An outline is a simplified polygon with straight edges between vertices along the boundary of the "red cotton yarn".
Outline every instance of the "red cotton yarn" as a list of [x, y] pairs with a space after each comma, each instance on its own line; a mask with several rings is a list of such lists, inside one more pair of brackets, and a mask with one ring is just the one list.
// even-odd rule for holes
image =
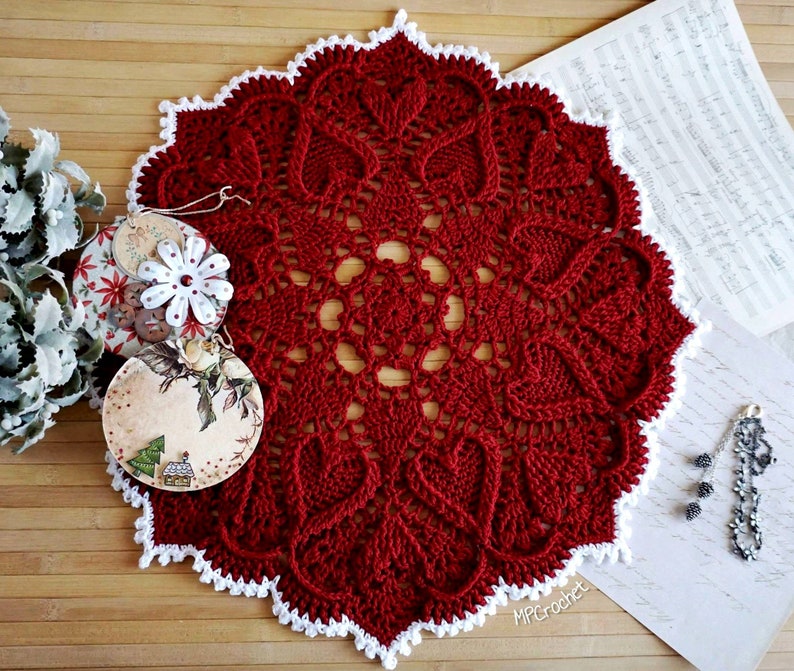
[[190, 219], [230, 261], [235, 294], [225, 320], [237, 352], [263, 385], [266, 421], [259, 448], [239, 472], [217, 487], [187, 494], [149, 490], [155, 546], [192, 546], [221, 577], [242, 584], [276, 581], [285, 621], [328, 634], [352, 632], [381, 656], [421, 628], [437, 630], [481, 611], [497, 585], [531, 586], [552, 579], [580, 547], [616, 540], [616, 503], [638, 483], [647, 465], [647, 445], [639, 423], [656, 417], [673, 391], [673, 358], [694, 325], [672, 303], [672, 266], [654, 242], [639, 231], [640, 213], [635, 186], [610, 157], [606, 129], [571, 120], [556, 96], [535, 84], [505, 83], [482, 58], [468, 52], [432, 53], [426, 42], [399, 23], [366, 46], [338, 40], [319, 46], [286, 76], [258, 71], [236, 80], [214, 104], [187, 101], [172, 109], [172, 136], [143, 160], [135, 186], [138, 204], [162, 209], [180, 206], [227, 185], [253, 205], [231, 201], [222, 209]]

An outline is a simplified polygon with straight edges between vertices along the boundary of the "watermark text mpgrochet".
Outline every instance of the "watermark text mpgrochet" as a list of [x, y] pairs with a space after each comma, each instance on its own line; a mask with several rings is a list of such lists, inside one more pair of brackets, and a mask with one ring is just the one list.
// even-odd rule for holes
[[532, 606], [527, 606], [522, 609], [514, 609], [514, 615], [515, 625], [524, 624], [531, 624], [532, 621], [540, 622], [546, 619], [552, 614], [558, 614], [564, 610], [567, 610], [571, 605], [582, 597], [583, 593], [589, 591], [589, 588], [583, 585], [579, 580], [574, 587], [568, 591], [561, 591], [561, 598], [545, 606], [538, 605]]

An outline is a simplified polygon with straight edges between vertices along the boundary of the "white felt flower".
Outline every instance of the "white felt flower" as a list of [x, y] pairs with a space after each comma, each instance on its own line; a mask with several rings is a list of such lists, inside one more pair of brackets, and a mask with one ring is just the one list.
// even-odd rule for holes
[[156, 283], [142, 293], [140, 299], [145, 308], [152, 309], [169, 303], [166, 313], [166, 322], [173, 327], [180, 327], [186, 322], [189, 308], [201, 324], [208, 324], [216, 318], [217, 312], [209, 297], [228, 302], [234, 291], [231, 283], [217, 276], [230, 268], [227, 256], [216, 252], [202, 260], [209, 244], [197, 237], [186, 237], [183, 253], [175, 241], [168, 239], [158, 242], [157, 252], [165, 265], [154, 261], [145, 261], [138, 267], [138, 277]]

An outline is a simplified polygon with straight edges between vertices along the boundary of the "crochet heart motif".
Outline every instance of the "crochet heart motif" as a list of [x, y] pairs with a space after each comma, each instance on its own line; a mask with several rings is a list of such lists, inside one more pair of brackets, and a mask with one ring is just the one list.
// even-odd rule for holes
[[647, 423], [659, 415], [673, 391], [674, 357], [694, 327], [672, 300], [672, 267], [655, 242], [641, 232], [638, 198], [633, 182], [612, 160], [606, 127], [572, 119], [556, 96], [537, 85], [501, 78], [486, 56], [456, 47], [432, 49], [401, 12], [392, 28], [375, 33], [368, 44], [336, 39], [319, 42], [282, 73], [255, 71], [236, 79], [210, 103], [197, 99], [166, 106], [166, 143], [141, 158], [131, 190], [140, 205], [170, 209], [231, 183], [253, 206], [235, 204], [191, 220], [229, 258], [235, 294], [225, 321], [237, 351], [262, 384], [267, 419], [258, 449], [243, 469], [219, 486], [187, 495], [152, 490], [128, 497], [147, 508], [140, 539], [146, 546], [143, 564], [194, 555], [203, 579], [239, 593], [273, 596], [281, 621], [310, 634], [355, 635], [357, 646], [392, 667], [423, 629], [446, 634], [469, 628], [508, 597], [534, 596], [570, 573], [584, 554], [601, 554], [621, 546], [619, 511], [647, 470]]

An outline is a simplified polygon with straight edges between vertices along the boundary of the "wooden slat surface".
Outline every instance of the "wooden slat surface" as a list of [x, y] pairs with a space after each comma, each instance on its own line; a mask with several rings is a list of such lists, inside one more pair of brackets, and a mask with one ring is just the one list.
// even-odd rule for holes
[[[337, 671], [379, 667], [356, 652], [350, 640], [310, 639], [276, 623], [267, 600], [233, 597], [200, 583], [188, 564], [138, 570], [133, 523], [137, 516], [110, 487], [104, 467], [104, 444], [98, 416], [84, 403], [64, 411], [46, 440], [19, 457], [0, 452], [0, 669], [141, 669], [167, 671], [217, 668]], [[0, 100], [22, 140], [24, 128], [38, 126], [60, 133], [63, 156], [77, 161], [102, 185], [111, 202], [99, 222], [107, 222], [125, 210], [124, 194], [136, 156], [159, 142], [159, 100], [199, 94], [208, 99], [233, 76], [259, 65], [280, 70], [306, 44], [333, 33], [350, 33], [363, 40], [372, 29], [391, 22], [398, 5], [382, 0], [121, 0], [114, 2], [67, 0], [1, 0], [0, 5]], [[671, 671], [693, 667], [592, 586], [569, 610], [540, 622], [516, 625], [512, 606], [504, 608], [481, 629], [450, 639], [428, 639], [399, 664], [402, 671], [626, 670]], [[431, 41], [473, 44], [489, 52], [505, 72], [645, 4], [637, 0], [416, 0], [405, 7]], [[746, 0], [738, 5], [758, 58], [785, 113], [794, 120], [794, 7], [791, 0]], [[760, 669], [794, 669], [794, 618], [780, 631]], [[559, 590], [540, 604], [559, 598]]]

